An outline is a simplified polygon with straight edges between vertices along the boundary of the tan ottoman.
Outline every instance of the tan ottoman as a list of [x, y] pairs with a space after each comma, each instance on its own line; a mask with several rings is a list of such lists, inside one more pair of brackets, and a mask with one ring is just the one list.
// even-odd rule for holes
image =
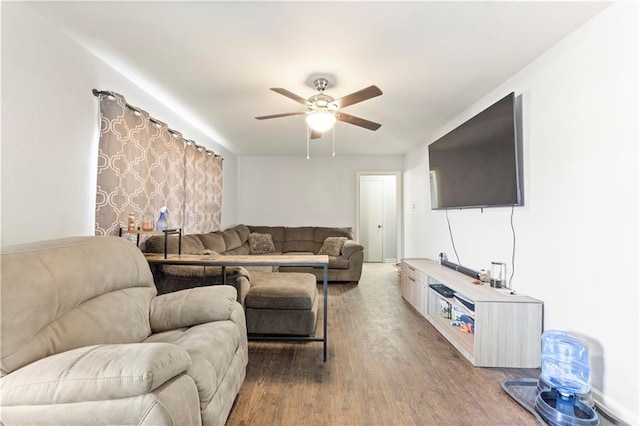
[[314, 334], [316, 325], [319, 300], [315, 275], [307, 273], [291, 273], [267, 272], [267, 273], [251, 273], [251, 287], [244, 301], [248, 334], [286, 335], [307, 336]]

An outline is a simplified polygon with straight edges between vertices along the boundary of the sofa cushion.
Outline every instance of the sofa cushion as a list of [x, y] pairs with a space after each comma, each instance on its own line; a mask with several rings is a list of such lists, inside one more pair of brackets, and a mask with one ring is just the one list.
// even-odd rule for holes
[[[182, 235], [181, 252], [184, 254], [198, 254], [206, 249], [199, 237], [198, 234], [191, 234], [187, 235]], [[165, 236], [161, 235], [153, 235], [144, 242], [144, 251], [150, 253], [164, 253]], [[179, 237], [176, 235], [169, 235], [167, 241], [167, 252], [169, 253], [178, 254], [178, 247]]]
[[221, 268], [219, 267], [206, 267], [194, 265], [161, 265], [161, 269], [164, 274], [170, 277], [189, 278], [218, 277], [222, 277]]
[[245, 242], [241, 245], [233, 249], [228, 250], [224, 253], [222, 254], [227, 255], [246, 255], [250, 254], [250, 250], [248, 241], [246, 242]]
[[202, 324], [208, 322], [229, 320], [237, 295], [236, 289], [228, 285], [219, 285], [217, 286], [192, 288], [162, 295], [154, 298], [151, 303], [150, 322], [152, 331], [157, 332]]
[[148, 393], [177, 375], [186, 371], [191, 362], [188, 352], [178, 346], [165, 343], [131, 344], [86, 346], [40, 359], [2, 378], [2, 405], [29, 405], [56, 404], [124, 398]]
[[242, 242], [237, 232], [233, 229], [227, 229], [222, 232], [223, 237], [227, 251], [234, 249], [241, 246]]
[[138, 248], [121, 237], [94, 237], [65, 238], [4, 248], [0, 260], [2, 275], [2, 292], [0, 312], [2, 316], [2, 373], [5, 374], [41, 358], [80, 347], [106, 343], [138, 343], [150, 334], [148, 310], [151, 300], [157, 293], [148, 263]]
[[341, 250], [343, 246], [347, 239], [346, 237], [327, 237], [324, 242], [323, 245], [318, 252], [319, 255], [326, 255], [335, 257], [340, 256]]
[[221, 232], [210, 232], [212, 233], [196, 234], [201, 241], [205, 249], [212, 250], [218, 253], [223, 253], [227, 250], [225, 242]]
[[[187, 374], [192, 377], [198, 390], [201, 408], [206, 407], [219, 389], [218, 388], [227, 373], [237, 351], [241, 350], [243, 344], [246, 340], [246, 329], [238, 327], [239, 323], [233, 321], [240, 321], [244, 324], [244, 316], [241, 306], [236, 302], [233, 315], [242, 315], [240, 319], [236, 318], [232, 321], [219, 321], [153, 334], [145, 342], [163, 342], [170, 343], [180, 346], [188, 352], [192, 362], [187, 370]], [[233, 400], [235, 394], [227, 396]]]
[[245, 299], [245, 305], [247, 308], [270, 309], [311, 309], [317, 296], [316, 280], [314, 275], [303, 273], [257, 273], [252, 275], [251, 289]]
[[244, 225], [238, 225], [233, 228], [235, 230], [239, 237], [242, 243], [244, 243], [248, 241], [249, 236], [251, 232], [248, 226]]
[[283, 253], [294, 252], [313, 252], [313, 227], [287, 227], [285, 230], [285, 240], [283, 246]]
[[265, 233], [256, 233], [254, 232], [249, 234], [249, 240], [250, 254], [259, 254], [272, 253], [276, 252], [276, 251], [271, 234]]
[[313, 232], [313, 242], [323, 243], [327, 237], [345, 237], [348, 239], [353, 239], [352, 228], [350, 227], [314, 227]]
[[285, 241], [313, 241], [313, 227], [308, 226], [304, 227], [285, 227]]

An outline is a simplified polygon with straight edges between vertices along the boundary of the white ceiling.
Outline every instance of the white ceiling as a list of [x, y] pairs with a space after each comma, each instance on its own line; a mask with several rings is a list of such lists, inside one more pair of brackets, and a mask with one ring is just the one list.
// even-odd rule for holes
[[[339, 122], [336, 127], [336, 155], [400, 155], [415, 146], [608, 5], [602, 2], [498, 2], [484, 1], [462, 2], [443, 1], [401, 2], [110, 2], [30, 2], [32, 7], [102, 59], [185, 114], [227, 148], [239, 155], [306, 155], [306, 127], [303, 116], [257, 121], [255, 116], [305, 110], [303, 106], [268, 89], [272, 87], [283, 87], [305, 98], [315, 93], [308, 77], [317, 73], [335, 75], [335, 86], [325, 91], [336, 99], [375, 83], [385, 94], [346, 108], [344, 112], [383, 124], [377, 132]], [[331, 136], [312, 141], [312, 155], [331, 155]]]

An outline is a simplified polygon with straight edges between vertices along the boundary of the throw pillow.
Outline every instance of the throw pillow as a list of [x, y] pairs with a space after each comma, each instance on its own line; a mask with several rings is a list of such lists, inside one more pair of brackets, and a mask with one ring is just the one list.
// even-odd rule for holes
[[318, 253], [320, 255], [326, 255], [336, 257], [340, 256], [341, 250], [343, 246], [347, 239], [346, 237], [327, 237], [324, 242]]
[[249, 246], [250, 254], [261, 254], [272, 253], [276, 252], [276, 251], [271, 234], [250, 233], [248, 241], [249, 241]]

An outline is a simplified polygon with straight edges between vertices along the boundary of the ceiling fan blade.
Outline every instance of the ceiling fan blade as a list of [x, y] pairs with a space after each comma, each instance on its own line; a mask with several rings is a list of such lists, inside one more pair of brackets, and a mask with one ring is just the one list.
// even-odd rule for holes
[[321, 137], [322, 135], [322, 133], [311, 129], [310, 139], [317, 139]]
[[337, 120], [365, 128], [374, 131], [380, 128], [381, 124], [377, 123], [358, 117], [348, 114], [340, 112], [336, 116]]
[[283, 88], [271, 88], [271, 90], [282, 95], [291, 99], [303, 105], [307, 106], [309, 102], [308, 101], [308, 100], [287, 90]]
[[255, 117], [256, 119], [260, 120], [276, 118], [291, 116], [300, 115], [306, 114], [306, 112], [292, 112], [290, 113], [284, 113], [271, 115]]
[[339, 108], [343, 108], [372, 98], [384, 94], [377, 86], [373, 85], [358, 91], [350, 94], [336, 100], [334, 102]]

